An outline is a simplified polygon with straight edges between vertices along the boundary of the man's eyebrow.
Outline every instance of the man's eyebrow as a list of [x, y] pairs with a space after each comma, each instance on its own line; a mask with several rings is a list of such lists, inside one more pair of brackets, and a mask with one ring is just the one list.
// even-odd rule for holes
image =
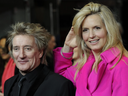
[[[26, 45], [23, 47], [32, 47], [32, 45]], [[21, 47], [19, 46], [12, 46], [15, 47]]]
[[24, 47], [34, 48], [33, 47], [32, 45], [26, 45]]
[[19, 47], [17, 46], [12, 46], [15, 47]]
[[32, 47], [32, 45], [26, 45], [23, 47]]

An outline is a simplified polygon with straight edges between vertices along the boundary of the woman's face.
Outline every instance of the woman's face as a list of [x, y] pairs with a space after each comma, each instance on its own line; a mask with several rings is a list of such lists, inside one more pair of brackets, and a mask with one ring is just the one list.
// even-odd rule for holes
[[101, 52], [102, 48], [103, 48], [107, 41], [107, 31], [105, 26], [100, 16], [96, 14], [92, 14], [94, 15], [88, 15], [90, 16], [86, 17], [82, 24], [82, 35], [83, 39], [88, 47], [94, 52], [98, 53]]
[[10, 57], [9, 53], [7, 53], [7, 49], [8, 50], [10, 49], [5, 47], [7, 47], [6, 44], [6, 38], [2, 38], [0, 41], [0, 56], [1, 56], [3, 60], [8, 60]]

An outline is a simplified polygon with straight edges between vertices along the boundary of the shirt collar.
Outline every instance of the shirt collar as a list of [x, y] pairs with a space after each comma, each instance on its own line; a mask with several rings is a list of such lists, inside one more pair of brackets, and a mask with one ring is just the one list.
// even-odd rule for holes
[[104, 60], [108, 63], [112, 62], [114, 59], [120, 55], [120, 52], [118, 48], [117, 47], [113, 47], [107, 50], [102, 53], [101, 53], [100, 57], [101, 55], [102, 60]]
[[[25, 77], [28, 82], [30, 82], [39, 75], [36, 74], [39, 74], [42, 69], [44, 66], [44, 64], [41, 64], [32, 71], [26, 74]], [[19, 76], [18, 80], [22, 77], [24, 76], [19, 72]]]

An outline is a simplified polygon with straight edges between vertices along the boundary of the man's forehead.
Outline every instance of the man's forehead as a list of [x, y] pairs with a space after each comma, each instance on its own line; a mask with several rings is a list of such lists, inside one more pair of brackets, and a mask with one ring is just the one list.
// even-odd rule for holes
[[35, 40], [33, 36], [25, 35], [18, 35], [14, 37], [13, 40], [13, 46], [35, 46]]
[[[22, 47], [34, 47], [31, 45], [25, 45]], [[21, 47], [18, 45], [13, 45], [13, 47]]]

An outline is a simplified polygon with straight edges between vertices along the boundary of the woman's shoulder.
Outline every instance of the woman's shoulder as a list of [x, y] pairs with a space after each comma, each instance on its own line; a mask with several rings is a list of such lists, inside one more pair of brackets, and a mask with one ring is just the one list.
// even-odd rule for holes
[[123, 55], [119, 63], [123, 64], [128, 66], [128, 57], [124, 55]]
[[119, 62], [117, 64], [114, 68], [117, 70], [126, 70], [124, 69], [128, 70], [128, 57], [127, 57], [124, 55], [123, 55]]

